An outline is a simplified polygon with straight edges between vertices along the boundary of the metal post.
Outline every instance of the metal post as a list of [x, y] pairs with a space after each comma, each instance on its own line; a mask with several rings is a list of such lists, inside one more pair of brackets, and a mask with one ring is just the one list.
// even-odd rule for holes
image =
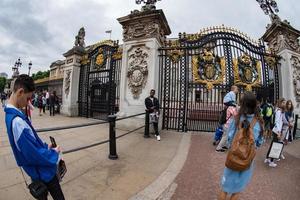
[[146, 111], [145, 120], [145, 125], [144, 138], [150, 138], [149, 131], [149, 125], [150, 127], [149, 120], [149, 110], [144, 110]]
[[118, 157], [116, 149], [116, 141], [115, 124], [116, 116], [114, 115], [110, 115], [108, 116], [109, 126], [109, 155], [109, 159], [114, 160], [118, 159]]
[[295, 121], [293, 133], [293, 139], [295, 139], [296, 133], [298, 126], [297, 128], [299, 115], [295, 115]]

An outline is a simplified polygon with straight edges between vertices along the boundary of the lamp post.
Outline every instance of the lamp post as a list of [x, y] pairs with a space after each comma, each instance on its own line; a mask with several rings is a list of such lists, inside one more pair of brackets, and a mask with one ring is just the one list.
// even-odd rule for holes
[[19, 76], [19, 69], [22, 65], [22, 63], [19, 57], [18, 59], [15, 63], [15, 64], [12, 68], [13, 73], [12, 77], [15, 78], [18, 76]]
[[30, 76], [30, 72], [32, 65], [32, 61], [30, 61], [28, 65], [28, 76]]
[[275, 14], [279, 12], [279, 9], [275, 0], [256, 0], [259, 4], [261, 8], [265, 14], [270, 16], [271, 20], [273, 20], [277, 17], [279, 17]]

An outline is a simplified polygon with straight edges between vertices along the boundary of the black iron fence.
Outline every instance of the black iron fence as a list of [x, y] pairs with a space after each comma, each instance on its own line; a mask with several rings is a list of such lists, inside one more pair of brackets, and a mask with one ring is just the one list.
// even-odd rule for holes
[[[105, 124], [109, 123], [109, 139], [101, 141], [91, 144], [67, 150], [61, 153], [66, 154], [78, 151], [97, 146], [103, 144], [109, 143], [109, 154], [108, 158], [113, 160], [118, 159], [117, 150], [116, 150], [117, 145], [116, 140], [127, 135], [143, 128], [145, 128], [144, 131], [144, 137], [146, 138], [150, 137], [149, 134], [149, 113], [147, 110], [146, 112], [133, 115], [121, 118], [117, 118], [117, 116], [115, 115], [109, 115], [108, 117], [108, 121], [104, 121], [90, 122], [87, 123], [74, 125], [64, 126], [49, 128], [36, 129], [36, 132], [40, 133], [42, 132], [46, 132], [62, 130], [77, 128], [87, 127], [97, 125]], [[141, 115], [145, 115], [145, 125], [142, 126], [134, 129], [118, 136], [116, 136], [116, 122], [122, 120], [129, 119], [134, 117], [141, 116]]]

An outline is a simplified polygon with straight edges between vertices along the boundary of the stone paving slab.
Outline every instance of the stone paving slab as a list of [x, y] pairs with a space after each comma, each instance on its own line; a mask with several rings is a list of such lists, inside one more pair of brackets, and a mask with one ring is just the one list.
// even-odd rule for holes
[[[182, 138], [182, 134], [167, 131], [162, 133], [162, 140], [159, 142], [153, 138], [147, 139], [143, 139], [143, 129], [116, 140], [119, 159], [113, 161], [108, 159], [108, 144], [102, 145], [72, 153], [63, 155], [67, 165], [68, 172], [61, 184], [67, 200], [91, 200], [96, 199], [119, 200], [128, 199], [133, 195], [140, 191], [159, 177], [162, 172], [166, 169], [176, 154], [179, 145]], [[27, 200], [32, 199], [28, 193], [22, 178], [20, 171], [15, 162], [9, 145], [4, 122], [4, 112], [0, 110], [0, 150], [0, 200]], [[48, 136], [51, 135], [55, 137], [58, 143], [64, 150], [101, 141], [108, 139], [108, 124], [88, 127], [43, 133], [39, 133], [40, 137], [49, 142]], [[45, 128], [96, 121], [94, 119], [65, 117], [60, 115], [53, 117], [47, 115], [39, 116], [35, 111], [33, 117], [33, 123], [39, 128]], [[117, 129], [117, 136], [126, 132]]]
[[[217, 153], [211, 143], [212, 139], [212, 134], [199, 134], [192, 135], [191, 145], [187, 160], [182, 170], [161, 199], [168, 200], [170, 199], [175, 200], [215, 200], [220, 190], [220, 182], [224, 167], [226, 157], [226, 153]], [[242, 192], [240, 199], [245, 200], [297, 200], [300, 196], [300, 160], [299, 156], [300, 148], [300, 140], [296, 140], [291, 144], [287, 145], [284, 150], [285, 160], [280, 161], [277, 168], [271, 168], [264, 164], [263, 162], [269, 146], [269, 143], [264, 144], [257, 152], [255, 160], [255, 167], [254, 174], [250, 183], [244, 192]]]

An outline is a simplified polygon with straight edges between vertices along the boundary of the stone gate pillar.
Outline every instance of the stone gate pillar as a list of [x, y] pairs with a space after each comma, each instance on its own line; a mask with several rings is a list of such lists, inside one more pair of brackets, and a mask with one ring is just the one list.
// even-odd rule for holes
[[79, 89], [80, 65], [81, 59], [85, 52], [84, 48], [80, 46], [76, 46], [70, 50], [63, 55], [67, 58], [65, 59], [64, 72], [63, 81], [62, 100], [62, 104], [61, 113], [68, 116], [78, 116], [78, 95]]
[[[165, 40], [165, 37], [171, 33], [167, 20], [162, 10], [157, 10], [155, 8], [142, 9], [142, 11], [134, 10], [127, 16], [117, 19], [123, 28], [123, 51], [120, 91], [120, 109], [119, 116], [128, 116], [139, 113], [145, 112], [144, 99], [148, 96], [151, 89], [158, 91], [159, 73], [159, 54], [158, 49]], [[140, 126], [144, 124], [143, 115], [141, 117], [127, 121], [123, 125], [131, 128]]]
[[271, 25], [268, 25], [266, 33], [262, 37], [264, 41], [268, 43], [270, 50], [274, 52], [281, 57], [280, 64], [278, 68], [279, 72], [279, 91], [280, 97], [283, 97], [288, 100], [292, 100], [295, 107], [296, 107], [295, 112], [300, 115], [300, 47], [298, 39], [300, 35], [300, 31], [292, 27], [287, 20], [281, 21], [278, 16], [272, 23]]

